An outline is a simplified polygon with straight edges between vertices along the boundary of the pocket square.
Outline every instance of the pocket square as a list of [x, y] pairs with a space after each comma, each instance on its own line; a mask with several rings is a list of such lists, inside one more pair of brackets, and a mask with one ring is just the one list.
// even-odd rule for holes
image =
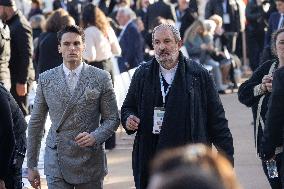
[[85, 93], [86, 100], [87, 99], [95, 99], [99, 97], [100, 93], [97, 89], [93, 88], [94, 89], [86, 88]]

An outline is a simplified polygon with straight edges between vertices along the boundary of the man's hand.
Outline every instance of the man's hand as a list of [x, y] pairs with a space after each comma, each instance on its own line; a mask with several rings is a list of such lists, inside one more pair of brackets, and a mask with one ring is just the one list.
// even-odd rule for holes
[[35, 170], [28, 168], [28, 180], [30, 183], [32, 187], [37, 189], [40, 188], [40, 175], [38, 171], [39, 170]]
[[27, 93], [27, 84], [23, 84], [17, 83], [16, 86], [16, 91], [19, 97], [20, 96], [25, 96]]
[[265, 75], [262, 80], [262, 83], [261, 88], [264, 92], [268, 91], [271, 92], [272, 90], [272, 79], [273, 81], [272, 75]]
[[140, 122], [140, 119], [137, 117], [133, 115], [131, 115], [127, 118], [126, 125], [126, 129], [131, 130], [133, 131], [138, 129], [138, 126]]
[[5, 182], [4, 181], [0, 179], [0, 189], [6, 189], [5, 184]]
[[85, 132], [78, 134], [79, 135], [75, 138], [75, 142], [81, 147], [87, 147], [92, 146], [94, 145], [96, 140], [95, 139], [92, 135], [86, 132]]

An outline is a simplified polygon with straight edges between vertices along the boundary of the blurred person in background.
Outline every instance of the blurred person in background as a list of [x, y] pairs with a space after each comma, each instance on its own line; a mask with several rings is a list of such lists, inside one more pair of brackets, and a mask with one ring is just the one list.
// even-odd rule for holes
[[57, 10], [57, 9], [61, 8], [65, 10], [72, 16], [75, 21], [75, 22], [78, 26], [80, 23], [80, 17], [82, 5], [80, 0], [54, 0], [53, 3], [53, 10]]
[[[151, 163], [151, 175], [150, 184], [148, 189], [165, 189], [168, 187], [166, 183], [170, 184], [172, 178], [175, 177], [177, 183], [175, 183], [183, 188], [190, 188], [197, 189], [203, 188], [209, 189], [204, 186], [208, 180], [200, 180], [200, 187], [193, 181], [192, 185], [195, 185], [195, 188], [191, 185], [191, 180], [186, 181], [185, 178], [184, 172], [187, 171], [188, 175], [192, 172], [199, 172], [207, 175], [207, 179], [216, 184], [211, 188], [236, 189], [242, 189], [236, 177], [236, 175], [231, 164], [225, 157], [222, 153], [217, 153], [207, 146], [203, 144], [191, 144], [184, 146], [180, 147], [166, 150], [157, 155]], [[180, 182], [179, 178], [183, 179], [184, 183]], [[161, 187], [162, 184], [165, 188]]]
[[159, 0], [154, 3], [148, 6], [147, 12], [146, 19], [145, 29], [150, 31], [151, 33], [155, 26], [154, 25], [154, 23], [155, 19], [159, 16], [164, 18], [173, 20], [175, 22], [177, 21], [174, 6], [167, 0]]
[[45, 31], [39, 37], [37, 43], [37, 48], [35, 49], [34, 58], [35, 63], [36, 79], [37, 80], [40, 73], [58, 66], [61, 64], [63, 60], [62, 57], [58, 51], [58, 47], [57, 32], [65, 26], [67, 25], [71, 25], [75, 24], [75, 22], [73, 18], [68, 14], [68, 12], [63, 9], [60, 8], [52, 12], [50, 16], [47, 18], [44, 29]]
[[[43, 15], [37, 14], [33, 16], [29, 19], [30, 24], [31, 24], [33, 36], [33, 40], [34, 40], [39, 37], [42, 32], [43, 32], [45, 21], [45, 17]], [[34, 50], [36, 47], [34, 42], [34, 44]]]
[[28, 95], [27, 95], [30, 90], [32, 81], [34, 80], [34, 74], [32, 58], [33, 50], [33, 46], [32, 31], [31, 27], [29, 23], [25, 17], [17, 8], [14, 0], [0, 0], [0, 17], [4, 23], [8, 25], [10, 29], [11, 47], [11, 57], [9, 62], [9, 66], [11, 77], [11, 93], [20, 107], [22, 111], [25, 116], [29, 114], [28, 103]]
[[85, 29], [86, 47], [84, 52], [83, 57], [87, 62], [89, 64], [96, 67], [107, 71], [111, 74], [113, 79], [113, 68], [111, 58], [114, 56], [119, 56], [121, 53], [121, 49], [117, 38], [104, 13], [96, 6], [92, 4], [88, 4], [84, 9], [83, 14], [83, 26]]
[[119, 68], [121, 73], [137, 67], [139, 64], [143, 62], [143, 55], [144, 57], [143, 47], [144, 45], [141, 40], [137, 40], [142, 38], [141, 34], [138, 29], [136, 24], [133, 21], [136, 17], [135, 13], [129, 8], [125, 7], [121, 8], [119, 8], [117, 14], [116, 19], [121, 27], [123, 27], [123, 28], [118, 37], [120, 46], [122, 51], [122, 52], [121, 56], [117, 58]]
[[182, 39], [184, 36], [184, 34], [186, 30], [198, 17], [198, 16], [189, 6], [190, 0], [178, 0], [178, 1], [177, 5], [175, 9], [177, 20], [177, 27], [179, 28]]
[[43, 15], [43, 12], [41, 8], [41, 0], [32, 0], [31, 9], [28, 15], [28, 19], [30, 22], [30, 18], [33, 16], [38, 14]]
[[[250, 78], [241, 85], [239, 89], [238, 94], [239, 101], [249, 107], [252, 107], [253, 116], [254, 120], [254, 136], [256, 149], [258, 154], [262, 159], [263, 155], [264, 146], [262, 144], [263, 137], [264, 137], [266, 117], [268, 109], [269, 100], [271, 95], [271, 91], [273, 90], [274, 86], [272, 86], [273, 77], [273, 73], [280, 67], [284, 66], [284, 60], [282, 63], [282, 53], [283, 53], [280, 49], [283, 45], [281, 41], [284, 41], [284, 29], [280, 29], [275, 32], [272, 38], [272, 47], [274, 55], [280, 59], [273, 59], [265, 62], [258, 67]], [[281, 189], [282, 187], [281, 181], [280, 177], [269, 178], [265, 159], [264, 161], [263, 159], [262, 164], [264, 172], [267, 177], [272, 189]], [[274, 151], [276, 163], [279, 171], [281, 167], [281, 161], [283, 150], [279, 150], [282, 148], [282, 143], [277, 146], [278, 150]], [[279, 61], [281, 58], [281, 62]]]
[[283, 167], [284, 163], [283, 152], [283, 117], [284, 91], [283, 87], [284, 69], [284, 28], [282, 28], [273, 33], [271, 43], [272, 51], [277, 58], [278, 66], [276, 71], [271, 75], [265, 76], [268, 78], [264, 78], [267, 84], [263, 85], [260, 91], [267, 91], [271, 92], [269, 101], [268, 106], [268, 110], [266, 116], [265, 125], [263, 133], [262, 144], [262, 160], [267, 161], [275, 160], [277, 166], [278, 176], [277, 178], [279, 183], [277, 188], [283, 188], [284, 184], [284, 172]]
[[210, 52], [215, 48], [210, 44], [209, 44], [206, 38], [206, 32], [204, 24], [205, 23], [201, 20], [196, 20], [187, 30], [185, 33], [183, 41], [188, 53], [189, 57], [197, 61], [202, 64], [211, 66], [212, 68], [212, 72], [213, 76], [218, 92], [223, 93], [225, 93], [225, 90], [229, 87], [225, 85], [224, 86], [223, 82], [221, 70], [220, 65], [220, 63], [214, 60], [210, 56]]
[[252, 71], [255, 71], [261, 62], [260, 61], [260, 57], [263, 50], [264, 44], [265, 30], [267, 30], [267, 24], [265, 21], [265, 13], [266, 15], [264, 8], [264, 0], [250, 0], [247, 5], [245, 11], [247, 23], [246, 28], [246, 37], [247, 47], [249, 62], [250, 67]]
[[147, 9], [150, 4], [150, 1], [148, 0], [138, 0], [137, 2], [136, 13], [137, 17], [140, 17], [144, 25], [145, 28], [147, 16]]
[[272, 33], [278, 29], [282, 28], [284, 25], [284, 20], [283, 16], [284, 12], [284, 0], [275, 0], [275, 3], [277, 11], [274, 12], [270, 14], [268, 22], [268, 27], [266, 32], [265, 35], [264, 45], [264, 49], [262, 53], [262, 57], [261, 62], [264, 62], [271, 59], [275, 58], [271, 50], [271, 39]]

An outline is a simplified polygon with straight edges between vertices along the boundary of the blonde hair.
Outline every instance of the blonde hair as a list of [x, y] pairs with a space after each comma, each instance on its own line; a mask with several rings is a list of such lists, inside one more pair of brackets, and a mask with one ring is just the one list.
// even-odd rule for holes
[[48, 17], [45, 24], [45, 31], [50, 32], [58, 32], [61, 28], [62, 30], [63, 25], [61, 21], [62, 17], [68, 15], [69, 15], [68, 12], [61, 8], [60, 8], [56, 10], [51, 13]]
[[221, 27], [223, 24], [222, 16], [221, 18], [219, 15], [215, 14], [211, 16], [210, 15], [209, 20], [213, 20], [215, 22], [217, 26]]
[[192, 24], [185, 32], [183, 40], [184, 44], [187, 41], [192, 41], [196, 35], [197, 34], [197, 30], [200, 26], [204, 31], [205, 29], [204, 24], [202, 20], [197, 20], [192, 23]]

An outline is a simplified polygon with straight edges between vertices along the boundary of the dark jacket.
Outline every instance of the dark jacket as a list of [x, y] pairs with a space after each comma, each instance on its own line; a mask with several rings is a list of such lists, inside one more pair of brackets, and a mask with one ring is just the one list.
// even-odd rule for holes
[[121, 37], [119, 41], [120, 46], [122, 51], [121, 57], [118, 57], [118, 64], [120, 71], [120, 72], [124, 72], [128, 70], [136, 67], [143, 61], [143, 57], [144, 53], [143, 50], [144, 42], [143, 38], [141, 34], [138, 30], [136, 25], [132, 22], [130, 23], [129, 23]]
[[[0, 26], [0, 82], [3, 82], [5, 86], [10, 86], [10, 76], [9, 63], [11, 50], [10, 49], [10, 33], [9, 29], [7, 25], [2, 26], [4, 27]], [[1, 26], [1, 22], [0, 24]]]
[[128, 134], [135, 133], [125, 128], [126, 121], [129, 115], [136, 115], [140, 120], [139, 128], [137, 131], [133, 148], [133, 171], [135, 183], [137, 189], [142, 189], [146, 188], [148, 181], [149, 163], [157, 151], [187, 144], [188, 143], [203, 143], [209, 145], [214, 144], [220, 150], [224, 151], [232, 162], [234, 152], [232, 136], [228, 127], [228, 124], [223, 107], [211, 77], [207, 71], [202, 66], [195, 62], [187, 59], [180, 53], [179, 59], [179, 63], [171, 89], [167, 97], [166, 110], [161, 133], [157, 135], [152, 134], [154, 106], [162, 106], [161, 95], [161, 90], [159, 76], [159, 65], [155, 59], [140, 66], [136, 71], [133, 77], [126, 97], [121, 110], [121, 116], [122, 124]]
[[17, 83], [25, 84], [29, 79], [33, 80], [34, 79], [34, 75], [32, 59], [33, 45], [32, 31], [31, 27], [29, 23], [23, 14], [19, 11], [17, 11], [13, 17], [5, 23], [9, 24], [8, 25], [10, 29], [11, 39], [11, 57], [9, 65], [11, 76], [11, 80], [12, 84]]
[[[230, 18], [230, 24], [225, 24], [224, 22], [223, 26], [226, 32], [239, 32], [241, 29], [240, 14], [239, 10], [239, 6], [236, 0], [227, 0], [227, 13], [229, 14]], [[222, 2], [223, 4], [223, 0], [209, 0], [206, 5], [205, 10], [205, 18], [207, 19], [211, 16], [215, 14], [219, 15], [219, 16], [223, 17], [224, 12]]]
[[[13, 166], [19, 169], [21, 168], [24, 158], [25, 151], [26, 147], [26, 136], [25, 132], [27, 127], [27, 124], [22, 113], [14, 99], [10, 93], [0, 84], [0, 143], [0, 180], [7, 179], [13, 179], [11, 178], [5, 178], [11, 170], [12, 162], [13, 164], [15, 158], [20, 161], [17, 165]], [[18, 157], [21, 156], [21, 158]]]
[[58, 51], [58, 45], [57, 34], [54, 32], [44, 32], [40, 36], [39, 35], [37, 48], [35, 50], [35, 62], [36, 80], [37, 80], [40, 73], [56, 67], [63, 63], [63, 60], [61, 55]]
[[80, 18], [80, 14], [81, 10], [78, 8], [81, 8], [81, 1], [75, 0], [67, 0], [69, 1], [61, 0], [54, 0], [53, 3], [53, 10], [55, 10], [61, 8], [66, 9], [68, 12], [74, 19], [77, 25], [79, 25]]
[[[185, 31], [187, 30], [185, 29], [188, 29], [191, 24], [195, 21], [195, 12], [194, 12], [189, 8], [187, 8], [182, 15], [179, 16], [180, 17], [177, 16], [177, 18], [181, 25], [180, 26], [180, 30], [181, 38], [183, 39]], [[178, 7], [176, 7], [176, 12], [177, 14], [178, 15], [177, 11], [179, 12]]]
[[278, 29], [278, 25], [281, 17], [281, 14], [279, 12], [275, 12], [270, 15], [268, 23], [268, 27], [267, 31], [265, 35], [265, 45], [263, 46], [270, 48], [271, 39], [272, 33], [276, 31]]
[[154, 27], [155, 20], [158, 16], [162, 17], [166, 19], [170, 19], [174, 21], [176, 21], [175, 11], [173, 6], [172, 5], [167, 3], [163, 0], [159, 0], [153, 4], [149, 5], [147, 12], [146, 20], [146, 24], [145, 29], [148, 30], [152, 30], [155, 26]]
[[263, 136], [263, 132], [264, 126], [261, 122], [257, 124], [260, 128], [256, 128], [256, 122], [257, 108], [261, 97], [264, 95], [264, 96], [261, 107], [260, 112], [261, 119], [263, 120], [263, 123], [265, 123], [266, 117], [265, 116], [267, 112], [268, 108], [268, 103], [270, 95], [270, 92], [266, 92], [265, 94], [255, 96], [254, 93], [254, 88], [258, 85], [262, 83], [262, 79], [265, 75], [269, 74], [269, 71], [274, 62], [275, 64], [275, 70], [278, 66], [278, 62], [275, 61], [277, 60], [272, 60], [264, 63], [257, 69], [255, 71], [251, 77], [251, 78], [246, 81], [239, 87], [238, 94], [239, 101], [243, 104], [249, 107], [252, 107], [252, 109], [254, 116], [254, 127], [255, 141], [258, 153], [261, 153], [262, 151], [261, 141]]
[[[273, 87], [269, 102], [268, 109], [267, 117], [265, 125], [264, 135], [263, 142], [263, 159], [267, 160], [273, 157], [276, 147], [284, 145], [283, 144], [283, 139], [284, 131], [283, 133], [284, 121], [284, 68], [283, 66], [282, 68], [280, 68], [276, 71], [275, 72], [273, 76], [273, 81], [272, 83]], [[282, 166], [284, 160], [282, 156]], [[283, 182], [283, 177], [282, 180]]]

